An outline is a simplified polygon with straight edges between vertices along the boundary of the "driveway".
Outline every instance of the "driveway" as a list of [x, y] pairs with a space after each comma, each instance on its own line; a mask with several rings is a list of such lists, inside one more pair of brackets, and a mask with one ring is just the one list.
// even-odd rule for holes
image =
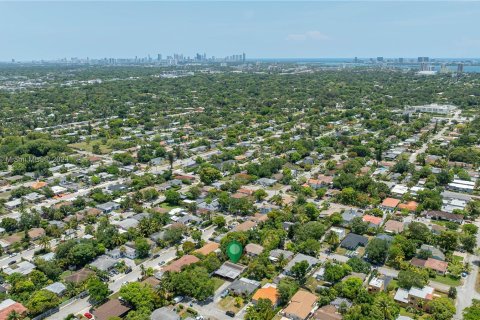
[[[468, 307], [472, 305], [472, 299], [480, 299], [480, 294], [476, 291], [475, 287], [479, 271], [480, 259], [477, 255], [471, 254], [467, 258], [467, 262], [469, 262], [471, 266], [471, 272], [467, 276], [464, 281], [464, 283], [461, 287], [457, 287], [456, 312], [454, 319], [461, 320], [462, 316], [463, 310]], [[477, 233], [477, 247], [480, 247], [480, 234]], [[479, 227], [480, 227], [480, 222], [478, 219], [473, 223]]]

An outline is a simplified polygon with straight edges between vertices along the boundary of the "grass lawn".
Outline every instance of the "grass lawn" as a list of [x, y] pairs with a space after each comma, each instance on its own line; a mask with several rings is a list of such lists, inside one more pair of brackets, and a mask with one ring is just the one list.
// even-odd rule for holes
[[218, 304], [220, 308], [226, 311], [232, 311], [236, 313], [237, 313], [243, 308], [244, 304], [244, 302], [243, 301], [239, 307], [235, 306], [235, 298], [232, 296], [227, 296], [227, 297], [221, 300], [220, 301]]
[[340, 255], [343, 255], [348, 251], [344, 248], [338, 247], [336, 251], [334, 252]]
[[480, 292], [480, 271], [479, 274], [478, 273], [476, 280], [475, 289], [479, 294]]
[[9, 199], [11, 195], [11, 191], [6, 191], [8, 192], [4, 192], [0, 194], [0, 199], [4, 199], [7, 200]]
[[[191, 318], [196, 319], [194, 318], [198, 315], [198, 311], [197, 313], [191, 312], [191, 308], [189, 308], [186, 306], [185, 305], [183, 309], [179, 311], [179, 316], [180, 314], [181, 319], [185, 319], [190, 317]], [[194, 311], [196, 311], [195, 309]]]
[[148, 258], [141, 259], [137, 258], [135, 259], [134, 260], [135, 264], [138, 265], [146, 261]]
[[175, 208], [179, 208], [179, 206], [172, 206], [165, 202], [164, 202], [160, 204], [160, 207], [163, 208], [168, 209], [170, 210]]
[[357, 249], [358, 255], [356, 256], [361, 257], [365, 254], [365, 250], [367, 250], [363, 247], [360, 247]]
[[309, 277], [306, 281], [306, 282], [304, 286], [314, 294], [317, 287], [317, 286], [325, 284], [324, 283], [323, 281], [319, 281], [312, 277]]
[[[407, 316], [413, 319], [415, 319], [415, 314], [413, 313], [408, 312], [404, 307], [401, 307], [400, 310], [400, 315], [403, 316]], [[423, 320], [423, 319], [427, 319], [428, 315], [429, 314], [425, 313], [422, 315], [418, 316], [417, 320], [418, 319]]]
[[452, 258], [453, 261], [457, 261], [463, 263], [464, 259], [464, 258], [459, 256], [453, 255]]
[[212, 279], [214, 282], [214, 291], [215, 291], [222, 286], [225, 282], [225, 281], [221, 279], [216, 277], [212, 277]]
[[461, 284], [461, 280], [459, 279], [454, 279], [448, 276], [435, 275], [437, 276], [436, 277], [431, 279], [433, 280], [440, 283], [451, 286], [458, 286]]
[[113, 294], [108, 298], [112, 299], [118, 299], [116, 298], [120, 297], [120, 291], [117, 292]]
[[86, 141], [70, 144], [68, 146], [74, 149], [90, 152], [92, 152], [93, 146], [93, 145], [98, 144], [100, 147], [101, 153], [104, 154], [111, 152], [112, 150], [108, 145], [104, 145], [101, 140], [92, 140], [88, 145]]
[[64, 279], [72, 274], [73, 272], [69, 270], [66, 271], [65, 271], [60, 275], [60, 279]]

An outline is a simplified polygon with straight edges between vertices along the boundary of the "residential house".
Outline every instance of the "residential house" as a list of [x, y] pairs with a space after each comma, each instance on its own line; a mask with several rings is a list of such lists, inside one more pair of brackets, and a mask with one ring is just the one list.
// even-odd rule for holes
[[261, 178], [257, 180], [256, 183], [264, 187], [269, 187], [274, 185], [277, 181], [274, 179], [265, 178]]
[[343, 224], [346, 225], [350, 224], [353, 219], [358, 217], [362, 217], [363, 215], [363, 213], [355, 209], [348, 209], [342, 213]]
[[395, 234], [401, 233], [404, 229], [404, 223], [399, 221], [393, 220], [389, 220], [385, 223], [384, 228], [385, 232], [390, 233], [397, 233]]
[[96, 206], [97, 209], [101, 210], [103, 214], [109, 213], [120, 208], [120, 204], [115, 202], [108, 202]]
[[334, 306], [330, 305], [326, 305], [316, 310], [313, 315], [312, 319], [319, 320], [340, 320], [344, 317], [340, 314]]
[[267, 299], [271, 301], [273, 307], [275, 308], [278, 306], [279, 300], [279, 293], [277, 287], [273, 284], [268, 283], [263, 287], [261, 288], [256, 291], [252, 298], [252, 302], [255, 306], [256, 305], [260, 299]]
[[352, 233], [349, 233], [342, 241], [340, 244], [341, 247], [346, 249], [349, 250], [355, 250], [360, 246], [364, 247], [366, 246], [368, 242], [368, 238], [367, 237]]
[[95, 320], [107, 320], [115, 317], [119, 317], [121, 318], [128, 314], [131, 309], [132, 308], [118, 299], [112, 299], [95, 309], [92, 313], [95, 317]]
[[181, 320], [181, 317], [174, 311], [167, 307], [161, 307], [161, 308], [154, 310], [152, 314], [150, 316], [150, 320]]
[[322, 175], [315, 179], [309, 179], [307, 182], [308, 185], [312, 188], [316, 190], [322, 188], [327, 188], [331, 186], [333, 182], [333, 176], [328, 176]]
[[162, 268], [162, 273], [169, 272], [180, 272], [183, 267], [200, 261], [196, 256], [190, 255], [185, 255], [180, 258], [174, 261], [170, 264]]
[[462, 224], [463, 222], [464, 217], [462, 215], [441, 211], [427, 211], [424, 213], [425, 217], [436, 220], [443, 220], [457, 223]]
[[218, 243], [214, 242], [208, 242], [210, 243], [206, 243], [205, 245], [198, 249], [194, 251], [194, 253], [198, 253], [206, 256], [207, 255], [218, 250], [219, 250], [220, 245]]
[[383, 210], [388, 212], [392, 212], [395, 211], [395, 210], [400, 203], [400, 200], [393, 198], [385, 198], [379, 207]]
[[370, 281], [368, 287], [368, 291], [376, 293], [377, 292], [382, 292], [387, 290], [388, 286], [392, 279], [391, 277], [386, 277], [382, 278], [378, 277], [373, 277]]
[[242, 265], [236, 264], [228, 261], [223, 263], [221, 267], [217, 270], [215, 271], [215, 275], [216, 275], [229, 280], [234, 280], [240, 276], [247, 267]]
[[14, 311], [22, 317], [26, 315], [27, 311], [27, 308], [20, 303], [17, 302], [9, 298], [8, 298], [0, 302], [0, 320], [5, 320], [10, 319], [9, 317], [10, 313]]
[[63, 283], [59, 282], [54, 282], [56, 283], [53, 283], [44, 288], [44, 290], [50, 291], [58, 296], [62, 296], [67, 290], [67, 288]]
[[290, 271], [293, 266], [297, 263], [302, 261], [306, 261], [309, 265], [309, 270], [314, 266], [320, 263], [320, 260], [314, 257], [298, 253], [293, 259], [288, 262], [283, 271], [284, 275], [290, 275]]
[[101, 271], [108, 271], [112, 269], [116, 264], [118, 260], [114, 259], [113, 258], [106, 255], [101, 255], [91, 263], [90, 262], [90, 266], [95, 268]]
[[4, 268], [3, 272], [8, 275], [10, 275], [14, 273], [19, 273], [25, 276], [29, 274], [35, 269], [35, 265], [27, 261], [22, 261], [18, 263], [18, 264]]
[[337, 234], [339, 240], [340, 240], [344, 239], [347, 233], [346, 229], [337, 227], [331, 227], [329, 230], [329, 232], [332, 232]]
[[426, 310], [427, 304], [435, 298], [434, 288], [427, 286], [423, 288], [419, 288], [413, 287], [408, 290], [407, 289], [399, 288], [394, 296], [394, 300], [401, 305], [405, 307], [421, 308]]
[[263, 252], [264, 248], [260, 245], [252, 243], [250, 243], [245, 246], [245, 251], [247, 255], [254, 257], [259, 255]]
[[293, 320], [306, 320], [314, 311], [316, 307], [317, 296], [307, 291], [303, 290], [299, 290], [291, 299], [289, 303], [286, 308], [282, 311], [283, 315], [288, 319]]
[[243, 278], [237, 279], [230, 284], [227, 289], [234, 295], [248, 297], [253, 294], [253, 293], [256, 289], [260, 287], [261, 283], [257, 281], [242, 277]]
[[378, 217], [370, 215], [364, 215], [362, 218], [363, 222], [367, 222], [369, 225], [369, 227], [377, 228], [378, 227], [382, 224], [383, 220], [381, 217]]
[[403, 210], [405, 210], [409, 212], [414, 212], [417, 210], [418, 204], [416, 201], [409, 201], [405, 203], [401, 203], [398, 205], [398, 209]]
[[433, 258], [441, 261], [445, 261], [445, 256], [443, 252], [439, 249], [431, 245], [426, 244], [422, 244], [420, 248], [420, 250], [427, 251], [431, 253], [432, 257]]
[[447, 189], [454, 191], [460, 192], [473, 193], [473, 192], [475, 188], [475, 182], [458, 179], [454, 179], [452, 182], [447, 185]]
[[294, 253], [290, 251], [286, 250], [278, 249], [273, 249], [275, 250], [271, 250], [269, 254], [269, 259], [274, 262], [276, 262], [280, 260], [283, 256], [283, 259], [288, 261], [293, 257]]

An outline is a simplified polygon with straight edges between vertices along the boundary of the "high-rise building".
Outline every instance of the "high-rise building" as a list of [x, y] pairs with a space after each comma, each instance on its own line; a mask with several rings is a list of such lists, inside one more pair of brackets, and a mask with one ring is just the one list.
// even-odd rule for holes
[[244, 52], [242, 55], [242, 61], [245, 62], [246, 60], [246, 55]]
[[358, 57], [355, 57], [354, 59], [354, 63], [358, 63]]
[[404, 58], [399, 58], [399, 60], [398, 60], [400, 64], [403, 64], [404, 62]]
[[457, 73], [463, 73], [464, 71], [464, 65], [463, 63], [459, 63], [457, 66]]
[[158, 54], [157, 57], [157, 61], [161, 61], [162, 59], [162, 54]]
[[418, 63], [423, 63], [421, 62], [428, 63], [430, 59], [428, 58], [430, 57], [418, 57], [418, 60], [417, 58]]
[[383, 62], [384, 60], [384, 58], [382, 57], [377, 57], [377, 62]]

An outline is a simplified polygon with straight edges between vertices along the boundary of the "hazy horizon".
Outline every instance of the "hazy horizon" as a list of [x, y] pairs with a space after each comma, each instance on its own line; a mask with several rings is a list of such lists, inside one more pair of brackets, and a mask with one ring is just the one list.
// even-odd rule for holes
[[3, 45], [0, 51], [0, 61], [9, 61], [13, 58], [19, 61], [50, 60], [75, 57], [84, 58], [121, 58], [144, 57], [150, 54], [154, 59], [159, 52], [164, 56], [181, 53], [188, 57], [198, 53], [219, 57], [245, 52], [248, 59], [302, 59], [372, 57], [376, 56], [414, 58], [419, 56], [459, 58], [477, 58], [480, 54], [480, 22], [477, 18], [480, 14], [480, 2], [410, 2], [360, 2], [356, 1], [326, 2], [195, 2], [0, 2], [0, 41]]

